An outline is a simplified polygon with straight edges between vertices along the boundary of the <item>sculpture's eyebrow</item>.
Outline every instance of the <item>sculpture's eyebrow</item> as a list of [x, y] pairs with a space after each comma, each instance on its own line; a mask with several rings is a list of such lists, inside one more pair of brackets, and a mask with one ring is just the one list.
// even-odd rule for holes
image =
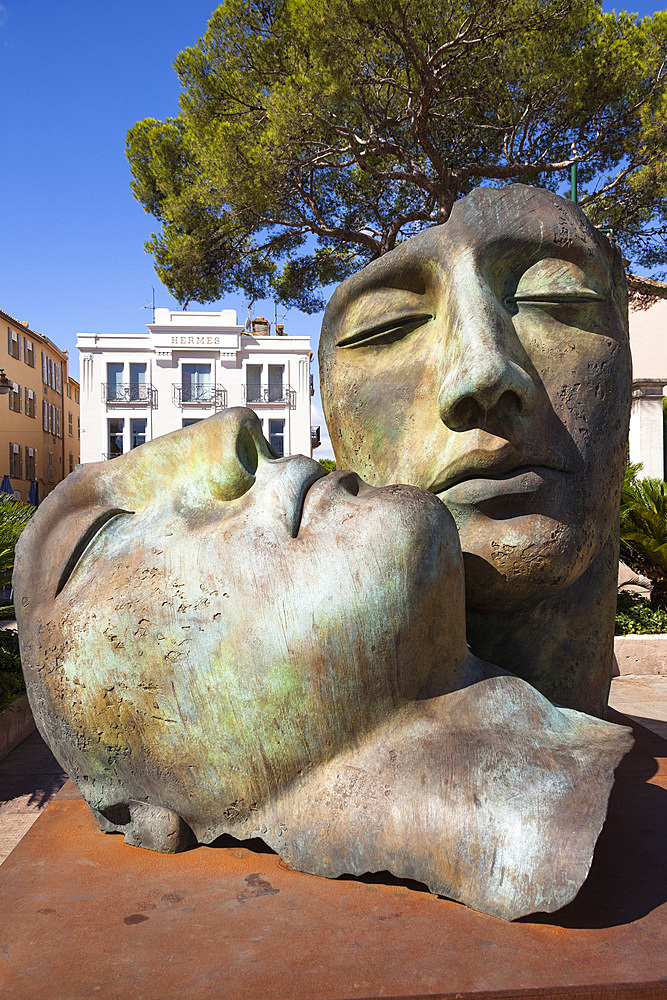
[[373, 265], [368, 266], [356, 276], [346, 296], [346, 305], [349, 305], [362, 296], [378, 291], [392, 290], [409, 292], [418, 295], [426, 294], [426, 280], [423, 263], [419, 258], [407, 259], [405, 254], [400, 254], [399, 248], [394, 259], [391, 253]]
[[[478, 249], [477, 256], [481, 263], [492, 265], [504, 260], [513, 265], [518, 262], [531, 265], [542, 259], [550, 258], [571, 262], [580, 266], [583, 271], [600, 281], [608, 290], [610, 283], [610, 269], [602, 249], [591, 239], [584, 241], [579, 237], [566, 243], [551, 237], [543, 232], [535, 232], [530, 234], [504, 235], [486, 242]], [[569, 232], [564, 232], [563, 237], [567, 236]], [[571, 238], [576, 235], [572, 231]]]

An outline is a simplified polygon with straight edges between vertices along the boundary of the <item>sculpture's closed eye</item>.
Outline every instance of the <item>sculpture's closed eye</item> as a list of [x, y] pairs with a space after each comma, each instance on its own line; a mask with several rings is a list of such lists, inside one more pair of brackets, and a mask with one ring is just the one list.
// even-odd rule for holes
[[122, 515], [132, 515], [134, 512], [118, 508], [112, 508], [105, 511], [89, 525], [80, 537], [73, 549], [60, 575], [56, 589], [55, 596], [59, 595], [67, 583], [79, 562], [93, 540], [108, 523]]
[[353, 348], [367, 346], [383, 346], [402, 339], [415, 330], [419, 328], [434, 317], [432, 313], [418, 313], [406, 317], [394, 318], [377, 325], [365, 328], [344, 336], [338, 343], [338, 347]]

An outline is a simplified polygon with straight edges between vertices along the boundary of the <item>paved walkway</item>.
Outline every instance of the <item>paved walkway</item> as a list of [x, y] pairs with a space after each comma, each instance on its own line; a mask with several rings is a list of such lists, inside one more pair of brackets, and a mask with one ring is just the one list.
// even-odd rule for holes
[[[38, 733], [34, 732], [0, 763], [0, 865], [39, 816], [41, 812], [65, 783], [67, 776], [44, 743]], [[632, 676], [613, 678], [609, 705], [630, 717], [667, 739], [667, 677]]]
[[0, 762], [0, 865], [36, 820], [40, 813], [67, 780], [67, 776], [58, 764], [36, 730]]

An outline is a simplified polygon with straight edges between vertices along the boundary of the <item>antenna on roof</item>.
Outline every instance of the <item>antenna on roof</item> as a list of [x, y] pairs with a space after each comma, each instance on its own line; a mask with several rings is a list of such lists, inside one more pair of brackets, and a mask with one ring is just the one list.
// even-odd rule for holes
[[146, 309], [152, 309], [152, 322], [155, 323], [155, 289], [152, 285], [152, 301], [141, 307], [140, 307], [139, 311]]

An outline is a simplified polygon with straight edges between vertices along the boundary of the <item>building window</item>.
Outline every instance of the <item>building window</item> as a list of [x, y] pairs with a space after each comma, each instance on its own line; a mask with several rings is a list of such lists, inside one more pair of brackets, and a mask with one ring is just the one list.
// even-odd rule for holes
[[68, 412], [68, 432], [69, 436], [73, 436], [73, 416], [71, 412]]
[[124, 423], [123, 419], [114, 418], [108, 420], [108, 450], [107, 455], [109, 459], [123, 454], [123, 443]]
[[61, 410], [45, 401], [43, 401], [43, 429], [55, 437], [61, 437]]
[[284, 433], [285, 419], [269, 419], [269, 443], [279, 457], [284, 456]]
[[144, 444], [146, 440], [146, 433], [147, 421], [144, 417], [130, 420], [131, 450]]
[[74, 460], [73, 453], [69, 453], [69, 473], [72, 473], [74, 470]]
[[107, 391], [106, 398], [108, 402], [123, 401], [123, 387], [122, 389], [124, 367], [124, 363], [107, 363]]
[[184, 428], [200, 422], [204, 418], [184, 418], [182, 421], [182, 427]]
[[74, 393], [75, 395], [75, 401], [78, 405], [79, 401], [79, 389], [75, 387]]
[[9, 409], [21, 413], [21, 387], [13, 381], [8, 395], [9, 403]]
[[68, 381], [67, 388], [67, 397], [70, 398], [71, 398], [72, 393], [71, 390], [71, 386], [69, 382]]
[[182, 402], [193, 402], [208, 403], [212, 402], [211, 385], [211, 364], [182, 364]]
[[23, 340], [24, 344], [24, 361], [29, 367], [35, 368], [35, 348], [34, 343], [27, 338], [25, 336]]
[[36, 469], [36, 456], [35, 449], [27, 446], [25, 448], [25, 457], [26, 479], [29, 480], [36, 480], [37, 476]]
[[146, 375], [147, 366], [146, 363], [130, 363], [130, 401], [136, 401], [145, 402], [147, 398]]
[[268, 390], [268, 398], [269, 402], [279, 402], [283, 401], [284, 395], [283, 389], [284, 373], [284, 366], [272, 365], [268, 365], [268, 372], [269, 381]]
[[22, 451], [20, 445], [15, 443], [9, 443], [9, 455], [10, 477], [17, 479], [22, 479]]
[[11, 357], [20, 360], [21, 353], [20, 342], [20, 337], [17, 332], [8, 327], [8, 352]]
[[77, 420], [77, 435], [79, 439], [80, 437], [80, 417], [78, 417]]
[[48, 482], [52, 484], [54, 476], [53, 463], [53, 452], [49, 451], [48, 456]]
[[246, 370], [246, 402], [250, 403], [261, 401], [261, 387], [262, 365], [247, 365]]
[[25, 398], [25, 414], [30, 417], [35, 418], [36, 414], [36, 392], [26, 387], [24, 392]]

